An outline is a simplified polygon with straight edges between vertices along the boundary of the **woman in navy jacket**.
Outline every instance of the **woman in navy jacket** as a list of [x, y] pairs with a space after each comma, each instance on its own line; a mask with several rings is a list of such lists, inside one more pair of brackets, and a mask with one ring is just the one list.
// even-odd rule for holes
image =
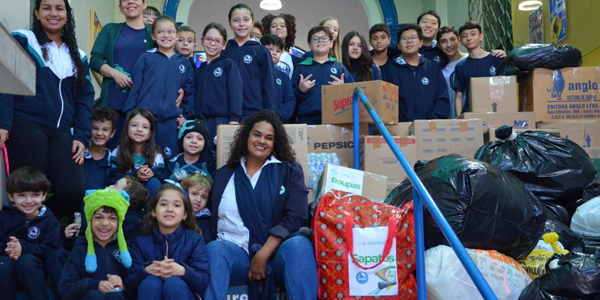
[[36, 0], [32, 30], [16, 30], [12, 35], [34, 62], [36, 67], [36, 96], [27, 96], [0, 94], [0, 148], [7, 147], [11, 169], [15, 170], [24, 166], [31, 166], [45, 173], [52, 184], [52, 198], [46, 203], [59, 219], [65, 216], [72, 217], [79, 207], [84, 195], [86, 185], [83, 170], [84, 153], [91, 135], [91, 122], [94, 90], [90, 81], [87, 57], [77, 46], [73, 13], [69, 2], [65, 0]]
[[[273, 112], [262, 111], [247, 119], [244, 124], [236, 133], [227, 165], [217, 171], [209, 198], [212, 204], [212, 224], [213, 241], [207, 245], [211, 271], [211, 282], [205, 295], [208, 300], [225, 299], [228, 286], [248, 284], [249, 299], [273, 299], [274, 285], [285, 286], [289, 299], [316, 299], [318, 286], [317, 270], [313, 247], [309, 239], [297, 233], [306, 220], [308, 211], [307, 192], [302, 169], [295, 161], [295, 155], [290, 145], [289, 138], [278, 115]], [[260, 283], [263, 287], [261, 297], [257, 288]]]

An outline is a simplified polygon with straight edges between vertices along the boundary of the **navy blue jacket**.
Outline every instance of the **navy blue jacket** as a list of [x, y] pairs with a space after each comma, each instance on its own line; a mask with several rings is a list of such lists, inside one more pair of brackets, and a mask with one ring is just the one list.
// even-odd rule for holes
[[153, 261], [163, 261], [165, 256], [171, 258], [186, 269], [185, 275], [180, 277], [187, 285], [193, 293], [201, 295], [205, 292], [210, 282], [210, 270], [208, 256], [205, 244], [201, 234], [191, 230], [185, 229], [180, 225], [172, 234], [162, 235], [156, 228], [151, 235], [139, 235], [132, 247], [130, 244], [130, 250], [132, 258], [132, 265], [127, 274], [126, 285], [130, 291], [137, 292], [140, 284], [150, 274], [145, 271], [145, 267], [153, 263]]
[[391, 78], [391, 82], [399, 87], [399, 122], [411, 122], [416, 119], [448, 119], [450, 111], [450, 103], [448, 97], [447, 85], [444, 78], [441, 70], [437, 64], [421, 56], [420, 57], [418, 66], [411, 66], [407, 64], [401, 56], [396, 58], [388, 71]]
[[139, 236], [143, 223], [144, 218], [147, 212], [130, 208], [129, 207], [127, 211], [122, 225], [124, 236], [128, 244], [130, 243], [134, 243], [136, 238]]
[[211, 222], [211, 216], [205, 215], [204, 216], [196, 217], [196, 223], [199, 229], [201, 230], [205, 243], [208, 243], [212, 241]]
[[195, 106], [196, 112], [203, 114], [206, 118], [215, 117], [220, 117], [229, 118], [229, 120], [239, 122], [242, 115], [243, 87], [240, 83], [243, 81], [238, 67], [233, 60], [219, 56], [211, 61], [210, 63], [204, 62], [195, 71], [196, 97], [196, 102]]
[[424, 46], [424, 45], [419, 49], [419, 53], [427, 59], [432, 61], [436, 63], [441, 68], [439, 69], [444, 69], [448, 62], [449, 61], [447, 56], [441, 49], [437, 47], [437, 41], [433, 40], [432, 46]]
[[99, 282], [107, 280], [107, 274], [118, 275], [124, 283], [126, 273], [126, 269], [120, 260], [120, 254], [118, 244], [116, 240], [110, 242], [104, 247], [97, 243], [93, 242], [97, 263], [97, 270], [93, 273], [88, 273], [85, 269], [85, 261], [88, 243], [84, 236], [78, 237], [74, 247], [69, 256], [62, 270], [59, 285], [59, 292], [64, 300], [74, 300], [82, 299], [85, 294], [92, 290], [98, 290]]
[[[212, 178], [216, 171], [216, 161], [210, 152], [211, 151], [205, 151], [201, 156], [201, 158], [191, 165], [205, 172], [200, 172], [201, 174]], [[185, 162], [183, 154], [180, 154], [170, 160], [165, 167], [164, 172], [163, 179], [170, 179], [177, 167], [181, 168], [189, 164]], [[208, 160], [204, 158], [208, 156]]]
[[238, 66], [243, 83], [243, 97], [242, 120], [264, 109], [277, 111], [277, 103], [273, 72], [274, 68], [271, 55], [268, 49], [255, 40], [248, 40], [241, 47], [234, 39], [230, 39], [227, 43], [226, 49], [222, 51], [221, 56], [233, 60]]
[[[91, 135], [91, 119], [95, 93], [89, 75], [88, 59], [84, 52], [79, 49], [79, 55], [83, 63], [86, 79], [82, 82], [77, 82], [76, 74], [72, 69], [72, 62], [60, 62], [60, 59], [44, 61], [41, 48], [32, 31], [18, 30], [11, 34], [34, 62], [36, 70], [36, 75], [34, 79], [36, 83], [36, 96], [25, 96], [5, 94], [0, 93], [0, 129], [12, 130], [13, 119], [14, 115], [20, 116], [39, 124], [66, 132], [72, 132], [73, 139], [79, 141], [88, 146]], [[64, 51], [62, 47], [59, 51]]]
[[105, 156], [99, 160], [96, 160], [88, 153], [87, 148], [84, 154], [84, 165], [83, 163], [84, 174], [86, 181], [86, 189], [101, 189], [107, 186], [106, 184], [108, 173], [110, 166], [110, 151], [107, 147], [105, 150]]
[[[279, 165], [279, 175], [278, 190], [283, 191], [275, 201], [275, 206], [273, 207], [272, 222], [273, 226], [269, 231], [270, 235], [285, 239], [291, 234], [297, 232], [305, 223], [308, 217], [308, 190], [304, 182], [304, 176], [302, 168], [297, 162], [282, 161]], [[236, 169], [225, 165], [216, 172], [209, 197], [211, 205], [211, 228], [213, 240], [216, 240], [218, 216], [218, 211], [222, 196], [231, 177]]]
[[287, 122], [291, 117], [294, 111], [296, 105], [296, 101], [291, 81], [288, 75], [281, 71], [277, 69], [274, 70], [276, 93], [277, 91], [278, 108], [277, 112], [283, 122]]
[[31, 220], [27, 220], [25, 215], [14, 206], [4, 206], [0, 212], [0, 245], [0, 256], [8, 256], [5, 250], [7, 244], [10, 240], [10, 236], [13, 236], [19, 240], [22, 248], [21, 254], [31, 254], [37, 257], [45, 260], [52, 251], [58, 249], [60, 241], [60, 226], [58, 221], [52, 212], [44, 205], [41, 205], [38, 216]]
[[[350, 83], [354, 82], [353, 78], [344, 66], [339, 62], [332, 58], [321, 64], [314, 61], [311, 56], [299, 64], [294, 71], [292, 79], [292, 84], [294, 88], [298, 110], [298, 120], [307, 119], [313, 120], [310, 125], [321, 124], [321, 113], [322, 109], [321, 98], [321, 86], [326, 85], [333, 80], [329, 75], [333, 75], [339, 78], [344, 74], [344, 83]], [[300, 90], [299, 85], [301, 73], [304, 78], [312, 74], [311, 80], [316, 80], [314, 86], [305, 93]]]
[[[180, 115], [186, 116], [194, 111], [195, 99], [194, 71], [190, 61], [180, 54], [175, 54], [169, 58], [155, 48], [141, 55], [136, 64], [132, 76], [134, 84], [131, 89], [123, 110], [126, 113], [136, 108], [144, 108], [150, 110], [153, 114], [157, 122], [178, 117]], [[176, 102], [180, 88], [183, 88], [185, 94], [182, 101], [181, 108], [176, 107]]]
[[[373, 73], [373, 79], [371, 80], [382, 80], [382, 74], [380, 68], [374, 63], [373, 63], [371, 68]], [[359, 78], [359, 71], [357, 67], [357, 70], [354, 70], [351, 72], [350, 73], [354, 81], [357, 82], [361, 81]]]
[[[465, 102], [462, 113], [463, 112], [470, 112], [470, 79], [480, 77], [489, 77], [497, 75], [496, 71], [503, 59], [488, 54], [487, 56], [479, 59], [476, 59], [468, 57], [456, 65], [455, 70], [450, 79], [451, 85], [454, 90], [462, 92]], [[456, 112], [458, 116], [461, 112]]]

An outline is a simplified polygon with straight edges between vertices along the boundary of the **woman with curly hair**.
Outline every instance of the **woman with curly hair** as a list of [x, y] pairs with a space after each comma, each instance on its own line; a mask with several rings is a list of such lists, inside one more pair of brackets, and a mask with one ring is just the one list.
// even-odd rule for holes
[[33, 15], [33, 30], [16, 30], [12, 35], [34, 62], [36, 67], [36, 96], [27, 96], [0, 94], [0, 148], [7, 147], [11, 169], [15, 170], [24, 166], [31, 166], [45, 173], [52, 184], [52, 198], [48, 200], [47, 205], [59, 219], [64, 216], [71, 216], [79, 208], [85, 192], [86, 185], [83, 172], [84, 153], [91, 135], [91, 121], [94, 96], [94, 90], [89, 78], [89, 69], [85, 53], [78, 48], [75, 33], [75, 22], [70, 4], [65, 0], [36, 0]]
[[[207, 245], [211, 271], [211, 282], [204, 299], [225, 299], [228, 286], [248, 284], [249, 299], [274, 299], [274, 285], [285, 286], [289, 299], [316, 299], [318, 287], [317, 268], [312, 244], [308, 238], [298, 234], [298, 230], [307, 221], [307, 189], [304, 183], [302, 168], [295, 161], [295, 154], [290, 145], [290, 140], [278, 115], [272, 112], [262, 111], [247, 119], [236, 132], [227, 164], [216, 172], [210, 198], [212, 205], [212, 224], [213, 241]], [[263, 285], [262, 296], [258, 291], [259, 283]]]
[[304, 52], [294, 46], [296, 35], [296, 18], [292, 15], [282, 13], [278, 15], [273, 15], [269, 13], [261, 21], [264, 30], [271, 34], [277, 35], [283, 40], [285, 45], [284, 50], [276, 67], [283, 72], [288, 75], [291, 79], [295, 65], [301, 61], [301, 55]]

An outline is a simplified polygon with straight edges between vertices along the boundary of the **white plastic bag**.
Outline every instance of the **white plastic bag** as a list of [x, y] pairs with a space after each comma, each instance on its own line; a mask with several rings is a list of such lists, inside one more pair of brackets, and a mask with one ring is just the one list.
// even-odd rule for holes
[[[454, 252], [450, 247], [442, 245], [429, 249], [425, 253], [427, 295], [428, 300], [474, 300], [483, 299], [467, 272]], [[492, 250], [482, 250], [466, 249], [499, 300], [518, 300], [520, 293], [532, 281], [525, 271], [516, 261], [511, 258]]]
[[600, 196], [592, 199], [578, 207], [575, 213], [572, 218], [571, 225], [571, 229], [576, 233], [588, 236], [600, 237]]

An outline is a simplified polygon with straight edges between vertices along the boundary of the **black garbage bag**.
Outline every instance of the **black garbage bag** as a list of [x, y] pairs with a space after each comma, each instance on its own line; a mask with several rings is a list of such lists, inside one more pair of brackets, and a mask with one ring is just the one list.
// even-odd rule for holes
[[563, 246], [567, 250], [572, 251], [574, 246], [580, 235], [572, 231], [570, 227], [569, 227], [563, 223], [556, 220], [552, 220], [548, 219], [545, 223], [543, 233], [556, 232], [559, 236], [559, 241]]
[[[516, 259], [524, 257], [529, 254], [541, 237], [546, 217], [540, 203], [526, 187], [514, 176], [490, 164], [452, 154], [431, 161], [415, 171], [452, 228], [465, 247], [474, 249], [495, 250]], [[426, 248], [448, 243], [431, 214], [425, 212], [424, 219]], [[412, 193], [413, 185], [408, 179], [389, 194], [396, 196], [385, 201], [390, 205], [401, 206], [413, 199]]]
[[600, 254], [600, 237], [586, 236], [581, 236], [574, 242], [572, 247], [572, 251], [580, 253], [591, 254]]
[[500, 140], [486, 143], [475, 153], [475, 159], [490, 163], [517, 176], [533, 193], [539, 200], [563, 206], [572, 216], [577, 206], [576, 201], [582, 197], [584, 188], [594, 180], [596, 173], [595, 167], [589, 156], [583, 148], [571, 141], [542, 131], [531, 131], [515, 134], [510, 126], [502, 126], [494, 132]]
[[600, 196], [600, 179], [597, 175], [592, 182], [587, 186], [584, 189], [581, 201], [581, 205], [582, 204], [596, 197]]
[[571, 214], [563, 207], [559, 205], [546, 201], [547, 202], [542, 202], [543, 206], [542, 206], [546, 213], [548, 221], [549, 220], [556, 220], [568, 226], [570, 226], [571, 220]]
[[498, 68], [498, 74], [503, 75], [516, 75], [522, 72], [530, 72], [537, 68], [544, 68], [554, 70], [567, 67], [578, 67], [582, 65], [582, 56], [580, 50], [568, 45], [531, 44], [525, 44], [509, 52]]
[[546, 265], [546, 274], [540, 277], [540, 284], [541, 289], [552, 295], [585, 299], [593, 299], [600, 295], [600, 259], [595, 255], [572, 252], [565, 255], [555, 255], [550, 259]]
[[575, 298], [552, 295], [547, 292], [540, 287], [540, 278], [537, 278], [524, 289], [519, 296], [519, 300], [583, 300], [580, 298]]

